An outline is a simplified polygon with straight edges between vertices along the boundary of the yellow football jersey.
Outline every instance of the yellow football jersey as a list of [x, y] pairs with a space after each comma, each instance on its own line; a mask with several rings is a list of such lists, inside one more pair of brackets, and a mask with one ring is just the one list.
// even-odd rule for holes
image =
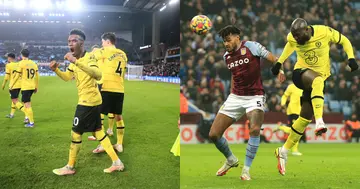
[[290, 97], [290, 99], [289, 103], [287, 107], [287, 115], [295, 114], [299, 115], [301, 110], [301, 104], [300, 99], [302, 95], [303, 91], [295, 86], [294, 84], [290, 84], [285, 91], [281, 99], [281, 105], [283, 106], [285, 105], [288, 98]]
[[[56, 72], [59, 76], [65, 80], [70, 80], [73, 78], [75, 78], [78, 91], [78, 96], [79, 98], [78, 103], [79, 105], [90, 106], [96, 106], [101, 104], [102, 100], [101, 95], [97, 87], [96, 79], [93, 78], [79, 68], [75, 65], [74, 64], [70, 64], [66, 71], [67, 72], [62, 72], [58, 69], [57, 68]], [[76, 61], [82, 64], [86, 64], [91, 67], [98, 67], [97, 64], [96, 60], [94, 58], [90, 53], [86, 53], [83, 57]]]
[[7, 64], [6, 65], [6, 74], [8, 74], [10, 79], [8, 80], [10, 80], [9, 85], [9, 89], [12, 86], [14, 87], [11, 89], [17, 89], [21, 88], [21, 76], [15, 84], [14, 86], [13, 86], [15, 77], [16, 74], [15, 74], [18, 69], [19, 65], [20, 64], [16, 62], [12, 62]]
[[[34, 61], [28, 59], [26, 60], [22, 60], [18, 63], [19, 65], [17, 72], [21, 74], [21, 90], [34, 90], [37, 86], [37, 80], [40, 78], [37, 78], [38, 74], [38, 67]], [[17, 82], [19, 82], [18, 80]]]
[[102, 80], [101, 78], [102, 87], [101, 91], [113, 92], [120, 93], [124, 93], [124, 78], [125, 70], [127, 63], [127, 58], [126, 54], [122, 50], [118, 49], [114, 46], [110, 47], [105, 47], [96, 51], [93, 53], [98, 62], [99, 68], [101, 69], [102, 73]]
[[330, 70], [331, 66], [329, 54], [330, 47], [330, 43], [339, 43], [341, 39], [341, 33], [334, 29], [330, 27], [322, 25], [314, 25], [309, 27], [313, 28], [313, 33], [309, 41], [306, 42], [305, 45], [298, 45], [291, 32], [287, 36], [287, 41], [288, 41], [287, 45], [291, 49], [291, 53], [283, 52], [279, 59], [279, 62], [284, 62], [287, 57], [295, 50], [297, 54], [297, 62], [295, 65], [294, 69], [304, 68], [308, 68], [317, 72], [326, 79], [326, 78], [330, 76]]

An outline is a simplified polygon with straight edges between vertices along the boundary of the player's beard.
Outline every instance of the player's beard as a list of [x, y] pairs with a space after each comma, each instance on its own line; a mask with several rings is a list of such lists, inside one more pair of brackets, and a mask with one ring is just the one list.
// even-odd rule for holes
[[310, 40], [310, 36], [306, 36], [302, 38], [302, 39], [296, 42], [300, 45], [305, 45], [306, 42]]

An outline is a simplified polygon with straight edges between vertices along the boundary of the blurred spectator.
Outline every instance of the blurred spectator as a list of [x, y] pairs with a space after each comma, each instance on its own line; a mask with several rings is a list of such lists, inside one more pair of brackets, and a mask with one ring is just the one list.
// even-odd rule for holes
[[357, 115], [354, 113], [353, 113], [350, 120], [347, 120], [345, 124], [345, 128], [349, 143], [350, 142], [353, 140], [356, 140], [357, 143], [359, 143], [360, 135], [360, 122], [357, 118]]

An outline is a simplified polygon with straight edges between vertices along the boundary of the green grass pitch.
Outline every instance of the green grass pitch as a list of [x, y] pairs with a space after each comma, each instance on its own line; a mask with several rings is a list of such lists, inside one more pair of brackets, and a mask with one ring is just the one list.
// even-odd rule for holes
[[273, 154], [276, 147], [281, 146], [281, 144], [264, 144], [262, 143], [254, 160], [250, 173], [253, 180], [247, 181], [243, 181], [239, 178], [241, 173], [241, 166], [244, 162], [246, 146], [245, 144], [230, 145], [233, 152], [239, 159], [240, 163], [239, 167], [231, 169], [225, 176], [219, 177], [215, 176], [216, 171], [223, 165], [225, 159], [213, 144], [195, 145], [181, 145], [181, 149], [180, 188], [189, 189], [231, 189], [240, 188], [269, 189], [267, 188], [279, 189], [302, 188], [307, 189], [311, 188], [322, 189], [360, 189], [360, 144], [300, 144], [299, 148], [304, 155], [302, 156], [293, 156], [289, 153], [285, 176], [281, 176], [277, 170], [277, 161]]
[[[67, 165], [69, 148], [71, 142], [70, 133], [78, 97], [75, 81], [65, 82], [57, 77], [40, 77], [40, 87], [38, 93], [33, 95], [32, 99], [35, 122], [35, 128], [25, 128], [23, 122], [24, 114], [18, 110], [15, 114], [15, 118], [10, 120], [4, 117], [10, 112], [10, 100], [7, 88], [0, 93], [0, 188], [8, 189], [15, 188], [50, 188], [77, 188], [104, 188], [108, 189], [121, 188], [127, 189], [154, 188], [179, 188], [179, 174], [180, 158], [172, 155], [170, 149], [178, 134], [177, 124], [179, 113], [179, 85], [151, 82], [126, 81], [126, 87], [123, 117], [126, 125], [124, 143], [124, 152], [118, 155], [126, 167], [124, 172], [117, 172], [113, 174], [104, 174], [103, 169], [111, 166], [111, 159], [105, 154], [92, 154], [92, 150], [97, 146], [99, 142], [87, 141], [87, 132], [83, 136], [83, 141], [76, 166], [77, 174], [69, 176], [58, 176], [52, 173], [53, 169]], [[116, 137], [112, 136], [111, 141], [116, 143]], [[105, 117], [105, 128], [107, 128], [107, 122]], [[4, 77], [0, 77], [1, 83]]]

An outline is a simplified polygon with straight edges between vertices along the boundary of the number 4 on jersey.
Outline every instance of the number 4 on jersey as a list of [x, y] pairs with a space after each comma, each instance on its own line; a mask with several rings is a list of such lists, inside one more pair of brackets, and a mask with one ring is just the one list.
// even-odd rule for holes
[[121, 61], [120, 61], [117, 68], [115, 72], [118, 73], [119, 73], [120, 77], [122, 74]]

